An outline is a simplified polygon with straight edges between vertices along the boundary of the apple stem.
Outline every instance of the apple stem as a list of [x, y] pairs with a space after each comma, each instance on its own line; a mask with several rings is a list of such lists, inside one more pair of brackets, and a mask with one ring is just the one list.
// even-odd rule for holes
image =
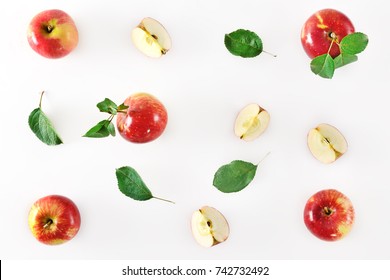
[[41, 108], [42, 99], [43, 97], [44, 91], [42, 91], [41, 94], [39, 104], [39, 108]]
[[334, 38], [335, 34], [333, 32], [329, 35], [332, 39], [332, 40], [329, 48], [327, 54], [329, 54], [333, 45], [333, 43], [334, 43], [336, 39]]
[[52, 25], [49, 24], [49, 26], [48, 24], [46, 28], [48, 32], [49, 33], [54, 29]]
[[257, 166], [261, 164], [266, 158], [267, 156], [268, 158], [268, 155], [272, 152], [268, 152], [256, 165]]
[[329, 36], [333, 41], [337, 41], [337, 36], [334, 32], [330, 32], [329, 35]]
[[168, 202], [174, 204], [176, 203], [170, 200], [165, 199], [153, 196], [153, 198], [163, 201]]
[[111, 122], [113, 120], [114, 116], [112, 113], [107, 120], [107, 121]]
[[323, 208], [325, 209], [323, 209], [326, 216], [330, 216], [333, 212], [330, 208], [326, 207]]
[[43, 228], [47, 228], [49, 226], [54, 222], [52, 221], [54, 220], [50, 219], [44, 224]]
[[276, 57], [278, 56], [274, 54], [266, 51], [265, 50], [261, 51], [263, 52], [274, 57]]

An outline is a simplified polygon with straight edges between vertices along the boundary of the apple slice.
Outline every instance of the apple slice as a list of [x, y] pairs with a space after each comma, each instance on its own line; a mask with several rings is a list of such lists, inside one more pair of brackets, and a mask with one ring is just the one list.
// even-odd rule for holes
[[153, 18], [148, 17], [144, 18], [138, 26], [132, 30], [132, 40], [138, 50], [148, 56], [154, 58], [160, 57], [168, 52], [172, 45], [170, 36], [162, 24]]
[[211, 247], [225, 241], [229, 235], [229, 226], [227, 221], [223, 215], [216, 209], [208, 206], [205, 206], [200, 209], [194, 212], [192, 216], [191, 224], [192, 228], [192, 232], [195, 239], [201, 246], [206, 247]]
[[332, 163], [340, 157], [347, 151], [348, 145], [346, 140], [339, 130], [332, 126], [328, 124], [323, 123], [314, 128], [309, 131], [307, 140], [309, 148], [314, 157], [318, 159], [321, 163]]
[[270, 116], [268, 112], [257, 104], [253, 103], [243, 108], [239, 113], [236, 119], [234, 129], [236, 136], [246, 141], [251, 141], [257, 138], [265, 131], [268, 126], [270, 120]]

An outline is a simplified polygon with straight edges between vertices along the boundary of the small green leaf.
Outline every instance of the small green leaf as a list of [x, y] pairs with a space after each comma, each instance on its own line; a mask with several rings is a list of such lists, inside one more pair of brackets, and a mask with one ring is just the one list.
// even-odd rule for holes
[[115, 136], [116, 134], [115, 127], [113, 123], [111, 122], [110, 121], [107, 127], [107, 129], [109, 133], [111, 136]]
[[335, 69], [335, 64], [333, 58], [328, 54], [324, 54], [314, 58], [311, 62], [310, 66], [312, 72], [324, 78], [329, 78], [330, 80], [333, 76]]
[[251, 31], [242, 29], [239, 29], [229, 34], [225, 34], [224, 42], [226, 47], [232, 55], [240, 56], [246, 58], [255, 57], [259, 55], [263, 50], [263, 46], [261, 38], [255, 33]]
[[128, 106], [123, 103], [119, 105], [117, 109], [118, 111], [122, 111], [127, 109], [130, 107]]
[[[115, 128], [112, 123], [108, 120], [105, 120], [101, 121], [89, 130], [86, 133], [83, 137], [98, 138], [102, 138], [106, 137], [110, 135], [115, 136], [115, 132]], [[112, 128], [114, 131], [114, 132], [112, 132]]]
[[252, 164], [252, 163], [239, 160], [236, 160], [226, 165], [221, 166], [217, 171], [214, 176], [213, 185], [219, 190], [225, 193], [238, 192], [245, 188], [253, 179], [256, 173], [257, 165]]
[[136, 170], [128, 166], [125, 166], [120, 168], [116, 169], [116, 175], [120, 191], [125, 195], [135, 200], [144, 201], [153, 198], [153, 196], [151, 192], [145, 184], [142, 179], [139, 175]]
[[41, 109], [40, 107], [35, 109], [30, 113], [28, 120], [29, 125], [31, 129], [38, 138], [44, 143], [48, 145], [58, 145], [63, 143], [61, 139], [55, 130], [51, 122]]
[[360, 53], [365, 50], [365, 49], [368, 44], [368, 36], [363, 33], [359, 32], [357, 32], [349, 34], [342, 39], [340, 43], [340, 47], [341, 53], [353, 54], [357, 54]]
[[97, 104], [97, 106], [101, 112], [105, 112], [114, 115], [116, 115], [118, 108], [118, 107], [114, 102], [107, 98], [105, 98], [104, 101], [101, 102]]
[[341, 53], [340, 55], [335, 58], [334, 59], [335, 68], [339, 68], [346, 65], [354, 62], [358, 60], [358, 58], [356, 55], [345, 53]]

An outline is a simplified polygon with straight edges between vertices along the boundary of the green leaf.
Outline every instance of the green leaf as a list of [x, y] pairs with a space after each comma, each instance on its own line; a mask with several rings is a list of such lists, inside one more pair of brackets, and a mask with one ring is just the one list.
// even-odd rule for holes
[[324, 78], [329, 78], [330, 80], [333, 76], [335, 69], [335, 64], [333, 58], [328, 54], [324, 54], [314, 58], [311, 62], [310, 66], [312, 72]]
[[217, 171], [214, 176], [213, 185], [219, 190], [225, 193], [238, 192], [245, 188], [253, 179], [256, 173], [257, 165], [252, 164], [252, 163], [239, 160], [236, 160], [226, 165], [221, 166]]
[[101, 112], [105, 112], [114, 115], [116, 115], [118, 108], [118, 107], [114, 102], [107, 98], [105, 98], [104, 101], [101, 102], [97, 104], [97, 106]]
[[346, 65], [354, 62], [358, 60], [358, 58], [356, 55], [344, 53], [341, 53], [340, 55], [335, 58], [334, 59], [335, 68], [339, 68]]
[[246, 58], [255, 57], [259, 55], [263, 50], [263, 46], [261, 38], [255, 33], [251, 31], [242, 29], [239, 29], [229, 34], [225, 34], [224, 42], [226, 47], [232, 55], [240, 56]]
[[[104, 120], [102, 121], [101, 121], [89, 130], [86, 133], [83, 137], [97, 138], [101, 138], [106, 137], [110, 135], [115, 136], [115, 128], [113, 124], [108, 120]], [[111, 131], [114, 130], [113, 132]]]
[[109, 133], [111, 136], [115, 136], [116, 134], [115, 127], [113, 123], [111, 122], [110, 121], [107, 127], [107, 129]]
[[125, 195], [135, 200], [144, 201], [153, 198], [152, 194], [145, 184], [142, 179], [136, 171], [136, 170], [128, 166], [126, 166], [116, 169], [116, 175], [120, 191]]
[[58, 145], [63, 143], [61, 139], [55, 130], [50, 120], [39, 107], [39, 108], [34, 109], [30, 114], [28, 120], [29, 125], [31, 129], [38, 138], [44, 143], [48, 145]]
[[119, 105], [117, 109], [119, 111], [123, 111], [129, 108], [129, 106], [128, 106], [123, 103]]
[[365, 50], [365, 49], [368, 44], [368, 36], [363, 33], [359, 32], [357, 32], [349, 34], [342, 39], [340, 43], [340, 47], [341, 53], [353, 54], [357, 54], [360, 53]]

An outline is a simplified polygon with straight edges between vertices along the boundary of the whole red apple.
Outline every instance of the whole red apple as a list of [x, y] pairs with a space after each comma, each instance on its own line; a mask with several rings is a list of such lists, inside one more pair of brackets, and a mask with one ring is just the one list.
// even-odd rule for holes
[[60, 58], [70, 53], [78, 44], [78, 31], [72, 18], [68, 14], [60, 10], [55, 9], [44, 11], [36, 15], [31, 21], [28, 28], [27, 38], [30, 45], [34, 51], [43, 56], [49, 58]]
[[129, 106], [126, 114], [118, 113], [117, 118], [117, 127], [120, 134], [128, 141], [136, 143], [146, 143], [154, 140], [160, 136], [166, 128], [168, 117], [167, 112], [163, 104], [155, 97], [147, 93], [139, 93], [129, 96], [124, 102], [125, 105]]
[[345, 14], [333, 9], [323, 9], [310, 16], [305, 23], [301, 31], [301, 41], [304, 49], [310, 58], [314, 58], [320, 55], [328, 53], [334, 58], [340, 54], [340, 50], [338, 44], [345, 36], [355, 31], [353, 24]]
[[78, 233], [81, 221], [79, 210], [73, 201], [66, 197], [58, 195], [49, 195], [38, 200], [34, 203], [29, 212], [28, 221], [31, 232], [38, 241], [48, 245], [54, 245], [61, 244], [70, 240]]
[[354, 221], [354, 209], [352, 203], [345, 195], [338, 191], [333, 189], [327, 189], [318, 192], [311, 196], [307, 202], [304, 211], [304, 221], [306, 226], [312, 234], [321, 239], [327, 241], [335, 241], [340, 239], [350, 232], [352, 226]]

